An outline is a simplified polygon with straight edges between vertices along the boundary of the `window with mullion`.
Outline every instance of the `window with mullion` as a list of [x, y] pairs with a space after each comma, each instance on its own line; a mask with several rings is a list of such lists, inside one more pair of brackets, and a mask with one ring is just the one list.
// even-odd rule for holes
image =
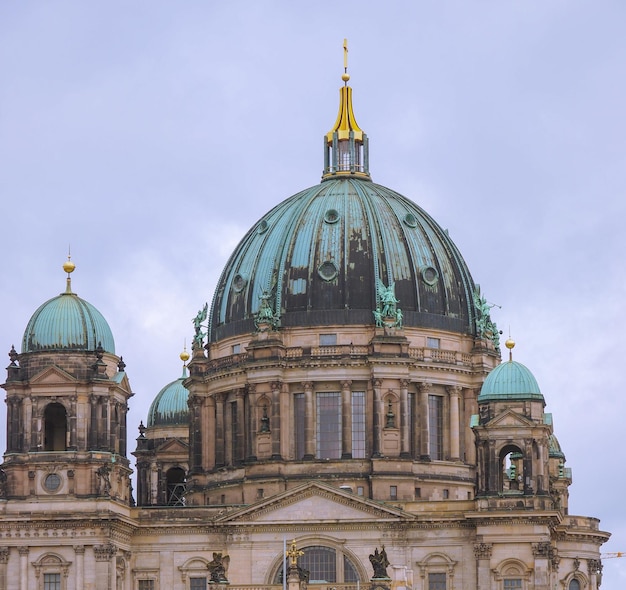
[[317, 458], [322, 459], [337, 459], [341, 457], [342, 438], [341, 435], [342, 422], [341, 405], [341, 394], [338, 392], [326, 392], [324, 393], [318, 393], [316, 397], [317, 411], [316, 430]]

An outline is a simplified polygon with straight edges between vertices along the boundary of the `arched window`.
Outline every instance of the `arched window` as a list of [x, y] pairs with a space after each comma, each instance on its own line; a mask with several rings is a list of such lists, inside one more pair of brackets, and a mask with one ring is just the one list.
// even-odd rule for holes
[[499, 492], [518, 491], [524, 489], [524, 476], [523, 455], [520, 449], [514, 445], [506, 445], [500, 452], [499, 458], [500, 462], [499, 477]]
[[47, 405], [44, 411], [44, 451], [65, 451], [67, 439], [67, 414], [64, 406], [58, 403], [52, 403]]
[[[344, 554], [335, 550], [334, 548], [323, 546], [311, 546], [302, 548], [304, 555], [299, 559], [298, 564], [301, 569], [308, 571], [309, 583], [356, 583], [360, 579], [356, 568], [349, 558]], [[278, 584], [282, 583], [283, 568], [281, 566], [277, 572], [274, 580], [274, 584]]]
[[568, 586], [568, 590], [581, 590], [581, 585], [578, 579], [572, 579], [569, 584]]
[[179, 467], [173, 467], [168, 470], [166, 474], [167, 490], [167, 505], [174, 506], [185, 506], [185, 471]]

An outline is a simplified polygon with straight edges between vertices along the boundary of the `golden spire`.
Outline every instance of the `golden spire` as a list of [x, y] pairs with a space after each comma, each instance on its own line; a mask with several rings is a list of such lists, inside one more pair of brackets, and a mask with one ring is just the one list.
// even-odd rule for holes
[[369, 179], [367, 137], [357, 124], [352, 105], [352, 88], [347, 84], [351, 77], [348, 73], [348, 41], [344, 39], [343, 47], [344, 63], [344, 71], [341, 77], [344, 83], [340, 90], [340, 104], [337, 119], [331, 130], [325, 136], [325, 166], [323, 178], [330, 178], [340, 174], [347, 174]]
[[70, 294], [72, 293], [71, 286], [71, 279], [70, 275], [75, 269], [75, 264], [71, 260], [71, 252], [68, 247], [68, 254], [67, 261], [63, 265], [63, 270], [67, 273], [66, 286], [66, 293]]
[[354, 134], [354, 140], [363, 141], [363, 131], [359, 128], [354, 115], [352, 104], [352, 89], [347, 84], [350, 78], [348, 71], [348, 44], [347, 39], [344, 39], [343, 50], [344, 48], [344, 72], [341, 77], [345, 84], [340, 90], [340, 105], [337, 119], [332, 129], [326, 134], [326, 138], [329, 144], [332, 144], [334, 132], [338, 132], [338, 140], [349, 140], [351, 130]]
[[342, 79], [346, 85], [350, 78], [350, 77], [347, 71], [348, 67], [348, 44], [347, 39], [344, 39], [344, 45], [343, 43], [344, 53], [344, 74], [342, 75]]

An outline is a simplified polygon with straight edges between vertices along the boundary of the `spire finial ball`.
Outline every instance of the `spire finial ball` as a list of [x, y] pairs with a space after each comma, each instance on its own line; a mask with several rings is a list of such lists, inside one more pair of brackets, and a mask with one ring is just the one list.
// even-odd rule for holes
[[515, 346], [515, 342], [513, 339], [509, 338], [508, 338], [505, 343], [505, 346], [510, 350], [512, 350]]
[[69, 274], [73, 272], [75, 269], [75, 265], [70, 259], [68, 255], [68, 259], [63, 265], [63, 270]]
[[343, 73], [341, 79], [342, 77], [342, 81], [347, 82], [349, 81], [350, 77], [351, 76], [347, 73]]
[[190, 357], [190, 355], [187, 351], [186, 349], [182, 352], [181, 352], [179, 356], [180, 358], [184, 363], [188, 361]]

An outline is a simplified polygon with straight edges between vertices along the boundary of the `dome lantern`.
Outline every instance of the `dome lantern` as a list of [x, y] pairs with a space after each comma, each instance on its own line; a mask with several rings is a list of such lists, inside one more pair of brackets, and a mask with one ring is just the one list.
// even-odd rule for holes
[[359, 127], [356, 121], [352, 104], [352, 89], [347, 84], [350, 78], [347, 72], [347, 56], [348, 52], [347, 39], [344, 39], [344, 72], [342, 76], [345, 85], [340, 88], [340, 104], [337, 119], [332, 129], [324, 137], [324, 171], [322, 180], [332, 179], [340, 175], [349, 175], [370, 180], [369, 169], [369, 148], [367, 136]]

